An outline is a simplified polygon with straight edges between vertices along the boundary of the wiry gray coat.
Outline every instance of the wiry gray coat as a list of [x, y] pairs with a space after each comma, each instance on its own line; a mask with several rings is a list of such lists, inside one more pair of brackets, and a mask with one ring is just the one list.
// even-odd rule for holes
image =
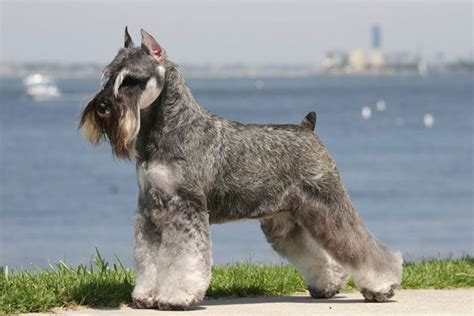
[[383, 301], [393, 296], [393, 290], [401, 281], [401, 257], [389, 251], [368, 232], [350, 202], [334, 162], [317, 136], [313, 132], [316, 117], [310, 114], [301, 125], [265, 125], [243, 124], [227, 120], [209, 113], [197, 104], [175, 64], [168, 60], [164, 51], [148, 33], [142, 31], [142, 47], [135, 48], [127, 32], [124, 48], [104, 71], [104, 87], [84, 109], [80, 125], [91, 142], [96, 143], [106, 134], [115, 154], [120, 157], [135, 156], [137, 163], [137, 175], [140, 189], [136, 225], [135, 257], [138, 280], [132, 296], [136, 306], [143, 308], [186, 308], [202, 299], [210, 282], [211, 252], [208, 224], [243, 219], [260, 219], [264, 233], [274, 249], [296, 266], [306, 278], [312, 297], [332, 297], [345, 285], [348, 271], [367, 300]]

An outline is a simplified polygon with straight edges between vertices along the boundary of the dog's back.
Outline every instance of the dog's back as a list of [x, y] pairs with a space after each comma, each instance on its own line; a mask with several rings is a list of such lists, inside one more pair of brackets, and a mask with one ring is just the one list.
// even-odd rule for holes
[[268, 215], [268, 212], [277, 211], [274, 206], [270, 210], [267, 204], [270, 200], [280, 208], [284, 208], [285, 197], [290, 194], [300, 195], [304, 186], [312, 186], [321, 185], [321, 181], [328, 178], [329, 183], [337, 184], [330, 190], [342, 193], [342, 189], [339, 185], [339, 176], [334, 163], [319, 139], [313, 132], [312, 123], [299, 125], [287, 124], [269, 124], [265, 125], [251, 124], [242, 124], [215, 117], [217, 121], [213, 124], [218, 131], [210, 133], [219, 135], [208, 148], [209, 152], [206, 156], [219, 156], [220, 160], [214, 160], [215, 164], [210, 169], [217, 170], [208, 201], [211, 222], [223, 222], [243, 218], [255, 218]]

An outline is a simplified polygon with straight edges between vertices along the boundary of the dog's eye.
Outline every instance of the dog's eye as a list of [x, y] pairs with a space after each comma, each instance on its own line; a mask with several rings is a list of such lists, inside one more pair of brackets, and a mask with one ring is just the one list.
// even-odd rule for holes
[[109, 116], [110, 112], [109, 106], [103, 103], [101, 103], [97, 105], [96, 110], [99, 117], [105, 117]]
[[133, 77], [129, 76], [127, 76], [123, 81], [121, 86], [135, 86], [140, 85], [140, 86], [146, 83], [146, 79], [142, 78]]

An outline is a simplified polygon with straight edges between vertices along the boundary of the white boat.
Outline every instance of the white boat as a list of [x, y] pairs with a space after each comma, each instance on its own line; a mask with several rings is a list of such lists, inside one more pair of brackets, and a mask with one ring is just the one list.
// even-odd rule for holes
[[58, 97], [62, 94], [59, 89], [51, 78], [37, 73], [38, 74], [33, 74], [26, 77], [23, 81], [24, 85], [25, 85], [27, 94], [36, 100], [41, 100], [54, 98]]

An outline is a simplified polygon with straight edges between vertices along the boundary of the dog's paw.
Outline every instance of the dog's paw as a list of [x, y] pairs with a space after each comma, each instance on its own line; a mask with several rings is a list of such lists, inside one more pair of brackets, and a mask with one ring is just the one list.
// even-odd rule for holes
[[394, 290], [396, 287], [395, 283], [389, 287], [386, 291], [380, 291], [376, 292], [369, 290], [365, 288], [361, 289], [361, 293], [364, 297], [367, 302], [385, 302], [387, 301], [395, 295]]
[[340, 269], [332, 271], [330, 279], [328, 276], [324, 279], [320, 279], [318, 284], [308, 285], [308, 290], [312, 298], [324, 299], [333, 297], [340, 292], [341, 289], [346, 285], [348, 277], [347, 273], [346, 273]]
[[333, 297], [340, 292], [340, 288], [333, 288], [319, 289], [312, 287], [308, 287], [309, 292], [312, 298], [322, 299], [331, 298]]
[[153, 297], [140, 296], [138, 297], [132, 297], [135, 308], [140, 309], [149, 309], [170, 310], [186, 310], [190, 308], [192, 304], [174, 304], [163, 302]]
[[169, 296], [164, 296], [163, 294], [159, 294], [153, 292], [149, 293], [132, 293], [132, 299], [135, 307], [139, 309], [148, 309], [171, 310], [187, 310], [192, 308], [194, 304], [201, 302], [205, 293], [197, 293], [199, 294], [191, 293], [181, 293], [181, 295], [176, 292]]
[[155, 303], [152, 297], [140, 296], [132, 296], [133, 303], [135, 308], [140, 309], [142, 309], [153, 308]]

